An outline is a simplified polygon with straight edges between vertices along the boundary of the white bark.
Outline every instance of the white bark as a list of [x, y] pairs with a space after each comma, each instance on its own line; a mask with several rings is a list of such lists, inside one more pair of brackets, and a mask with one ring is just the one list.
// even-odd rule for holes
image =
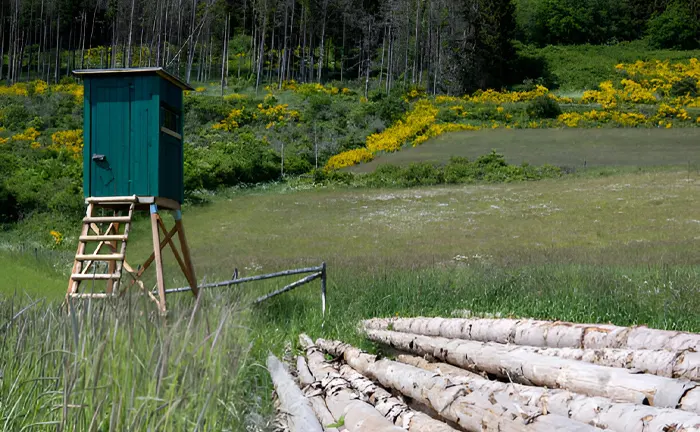
[[589, 349], [612, 348], [623, 348], [635, 350], [661, 350], [676, 351], [691, 350], [700, 351], [700, 334], [652, 329], [643, 326], [635, 327], [624, 327], [602, 324], [581, 324], [562, 322], [541, 321], [529, 319], [437, 318], [388, 318], [363, 321], [363, 326], [369, 329], [391, 330], [424, 335], [473, 340], [485, 342], [511, 343], [519, 345], [559, 348], [582, 348]]
[[327, 426], [336, 422], [326, 405], [323, 395], [323, 391], [319, 389], [320, 385], [310, 372], [306, 361], [303, 356], [297, 356], [297, 376], [303, 388], [303, 391], [311, 404], [312, 409], [326, 432], [338, 432], [338, 428], [331, 428]]
[[674, 408], [679, 407], [685, 410], [700, 413], [700, 387], [689, 381], [679, 380], [645, 374], [636, 374], [630, 370], [596, 365], [567, 359], [545, 356], [531, 352], [525, 347], [423, 336], [389, 331], [368, 330], [367, 335], [371, 340], [389, 345], [397, 349], [420, 355], [428, 354], [440, 360], [472, 371], [485, 372], [522, 384], [564, 389], [590, 396], [602, 396], [614, 400], [661, 407]]
[[281, 361], [271, 354], [268, 354], [267, 367], [275, 387], [280, 403], [280, 411], [286, 415], [286, 423], [291, 432], [323, 432], [323, 429], [311, 408], [311, 406], [309, 402], [294, 382], [293, 378], [289, 375]]
[[396, 359], [399, 362], [413, 366], [433, 372], [437, 374], [452, 377], [461, 377], [473, 379], [485, 379], [485, 377], [476, 373], [470, 372], [452, 365], [446, 363], [436, 362], [432, 362], [418, 356], [403, 354], [399, 354]]
[[700, 416], [686, 411], [645, 406], [628, 403], [616, 403], [604, 397], [589, 397], [563, 390], [504, 383], [486, 380], [482, 377], [448, 364], [436, 362], [429, 362], [419, 357], [407, 355], [398, 355], [398, 361], [437, 373], [457, 384], [467, 385], [471, 391], [489, 393], [495, 390], [505, 391], [519, 403], [548, 412], [568, 416], [573, 420], [618, 432], [678, 431], [700, 431]]
[[411, 432], [453, 432], [456, 430], [442, 422], [438, 421], [423, 413], [411, 410], [406, 404], [397, 398], [392, 396], [390, 393], [346, 364], [340, 367], [340, 374], [349, 382], [352, 387], [358, 391], [386, 418], [398, 426]]
[[348, 365], [369, 378], [379, 382], [384, 386], [392, 388], [437, 412], [443, 418], [455, 423], [464, 430], [477, 432], [486, 431], [535, 431], [550, 432], [554, 430], [579, 431], [594, 431], [599, 429], [559, 415], [546, 413], [541, 410], [525, 410], [517, 404], [503, 391], [497, 391], [488, 396], [478, 392], [471, 392], [467, 386], [455, 384], [448, 379], [416, 367], [384, 359], [378, 361], [375, 356], [363, 353], [359, 350], [346, 344], [318, 339], [317, 344], [329, 353], [343, 356]]
[[325, 360], [323, 353], [316, 347], [308, 336], [303, 334], [299, 336], [300, 344], [306, 351], [309, 369], [316, 380], [320, 382], [325, 397], [326, 405], [336, 421], [343, 419], [345, 428], [350, 432], [372, 431], [383, 432], [405, 432], [402, 428], [396, 427], [386, 419], [372, 406], [360, 400], [359, 394], [351, 389], [349, 383], [329, 364]]

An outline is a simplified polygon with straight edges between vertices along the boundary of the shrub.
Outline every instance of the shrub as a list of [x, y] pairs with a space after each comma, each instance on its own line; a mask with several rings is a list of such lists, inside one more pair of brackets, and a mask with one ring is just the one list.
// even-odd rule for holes
[[683, 49], [687, 50], [696, 48], [700, 46], [700, 39], [698, 35], [700, 27], [689, 6], [678, 1], [674, 1], [666, 9], [663, 13], [651, 19], [648, 25], [648, 35], [650, 44], [655, 48]]
[[556, 118], [563, 113], [562, 112], [561, 108], [557, 102], [548, 96], [538, 96], [538, 97], [529, 102], [526, 109], [528, 116], [532, 119], [539, 119]]
[[670, 95], [674, 97], [679, 97], [686, 96], [697, 97], [699, 93], [698, 84], [695, 78], [687, 76], [678, 81], [673, 83], [670, 91]]

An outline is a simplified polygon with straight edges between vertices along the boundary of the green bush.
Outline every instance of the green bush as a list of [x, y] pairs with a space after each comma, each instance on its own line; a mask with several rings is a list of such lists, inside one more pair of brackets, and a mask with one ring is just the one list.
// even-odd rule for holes
[[20, 102], [5, 107], [0, 110], [0, 124], [8, 130], [23, 130], [27, 128], [29, 123], [34, 117], [34, 113], [27, 108], [24, 104]]
[[664, 12], [650, 20], [648, 24], [648, 35], [649, 41], [652, 46], [657, 48], [680, 49], [694, 49], [700, 47], [700, 25], [688, 5], [679, 1], [675, 1], [668, 6]]
[[682, 79], [674, 83], [673, 84], [670, 91], [670, 95], [674, 97], [679, 97], [686, 96], [697, 97], [700, 92], [698, 88], [698, 84], [695, 78], [687, 76]]
[[186, 192], [202, 189], [215, 190], [220, 188], [242, 184], [254, 184], [278, 179], [280, 175], [280, 157], [266, 142], [259, 139], [251, 132], [244, 131], [233, 134], [210, 135], [211, 145], [195, 147], [189, 144], [185, 144], [185, 158], [184, 171]]
[[547, 96], [538, 96], [538, 97], [529, 102], [526, 109], [527, 115], [532, 119], [540, 119], [557, 118], [562, 112], [561, 108], [555, 100]]

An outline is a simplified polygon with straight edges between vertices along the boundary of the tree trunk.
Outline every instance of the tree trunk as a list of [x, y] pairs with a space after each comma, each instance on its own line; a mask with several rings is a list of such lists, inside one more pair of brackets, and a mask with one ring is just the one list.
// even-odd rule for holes
[[322, 393], [318, 391], [321, 382], [316, 381], [309, 369], [306, 360], [303, 356], [297, 356], [297, 376], [302, 387], [309, 401], [314, 412], [324, 428], [325, 432], [338, 432], [338, 428], [329, 428], [328, 425], [334, 424], [336, 421], [331, 414], [327, 407]]
[[391, 331], [367, 330], [367, 337], [373, 341], [383, 343], [400, 350], [419, 355], [429, 354], [440, 360], [474, 372], [485, 372], [517, 383], [554, 388], [561, 388], [586, 395], [607, 397], [614, 400], [654, 406], [675, 408], [680, 407], [685, 410], [700, 413], [700, 388], [697, 384], [648, 374], [637, 374], [626, 369], [607, 367], [532, 353], [520, 346], [457, 340], [435, 337], [422, 336]]
[[370, 401], [383, 416], [396, 425], [411, 432], [455, 432], [455, 429], [440, 421], [434, 419], [424, 413], [413, 411], [403, 402], [346, 364], [340, 367], [341, 376], [347, 380], [354, 389], [363, 394], [366, 400]]
[[290, 432], [323, 432], [323, 429], [311, 408], [310, 403], [295, 384], [293, 379], [286, 370], [282, 362], [273, 355], [269, 354], [267, 360], [267, 367], [273, 382], [278, 397], [280, 402], [280, 411], [284, 413]]
[[404, 429], [395, 426], [386, 419], [372, 406], [359, 400], [359, 395], [351, 389], [349, 383], [331, 366], [325, 360], [323, 353], [316, 347], [308, 336], [302, 334], [299, 338], [301, 347], [306, 351], [309, 369], [317, 381], [321, 383], [324, 392], [326, 396], [326, 405], [336, 421], [344, 417], [344, 427], [350, 432], [372, 431], [381, 432], [405, 432]]
[[394, 331], [405, 332], [430, 336], [465, 339], [488, 342], [510, 343], [520, 345], [559, 348], [582, 348], [586, 349], [623, 348], [634, 350], [657, 350], [680, 351], [689, 350], [700, 351], [700, 334], [652, 329], [645, 327], [622, 327], [602, 324], [581, 324], [561, 322], [540, 321], [528, 319], [438, 318], [392, 318], [368, 320], [364, 322], [365, 328], [378, 329], [387, 329], [390, 324]]
[[467, 385], [471, 391], [486, 394], [495, 391], [505, 391], [510, 389], [513, 398], [519, 403], [556, 414], [567, 416], [576, 421], [617, 432], [640, 432], [670, 430], [672, 425], [676, 425], [678, 431], [700, 430], [700, 416], [686, 411], [637, 405], [628, 403], [617, 403], [603, 397], [588, 397], [564, 390], [550, 389], [493, 381], [448, 364], [429, 362], [422, 358], [408, 355], [398, 355], [397, 360], [402, 363], [409, 364], [438, 374], [457, 384]]
[[533, 431], [550, 432], [554, 430], [561, 430], [582, 432], [587, 431], [594, 432], [596, 428], [559, 415], [546, 413], [541, 410], [525, 412], [513, 402], [508, 391], [496, 391], [488, 397], [480, 393], [472, 392], [464, 385], [454, 385], [450, 380], [427, 371], [408, 365], [384, 359], [378, 361], [375, 356], [363, 353], [356, 348], [337, 342], [318, 340], [318, 346], [332, 355], [342, 355], [349, 366], [371, 379], [393, 389], [433, 410], [446, 420], [454, 422], [466, 431], [481, 432], [485, 430], [512, 431]]
[[131, 53], [132, 49], [132, 44], [133, 24], [133, 20], [135, 5], [135, 0], [132, 0], [131, 5], [131, 10], [129, 24], [129, 30], [127, 46], [127, 58], [125, 62], [126, 67], [131, 67], [132, 55]]
[[327, 15], [328, 0], [322, 0], [322, 28], [321, 35], [319, 56], [318, 77], [318, 83], [321, 83], [324, 54], [325, 32], [326, 31]]
[[189, 40], [189, 44], [188, 57], [186, 69], [186, 82], [189, 83], [191, 78], [191, 72], [192, 68], [196, 42], [197, 42], [194, 35], [196, 30], [196, 10], [197, 0], [192, 0], [192, 6], [191, 27]]

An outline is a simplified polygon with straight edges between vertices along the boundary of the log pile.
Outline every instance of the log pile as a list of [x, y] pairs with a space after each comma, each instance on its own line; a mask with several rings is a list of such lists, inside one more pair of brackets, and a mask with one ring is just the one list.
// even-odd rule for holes
[[391, 353], [390, 357], [378, 357], [339, 341], [319, 339], [314, 342], [306, 335], [300, 335], [299, 346], [303, 353], [289, 370], [275, 359], [267, 361], [280, 402], [278, 419], [286, 419], [285, 430], [362, 431], [416, 431], [437, 432], [460, 431], [570, 431], [663, 432], [700, 431], [700, 341], [700, 335], [636, 327], [490, 318], [392, 318], [366, 320], [360, 326], [368, 339], [384, 347], [382, 351]]

